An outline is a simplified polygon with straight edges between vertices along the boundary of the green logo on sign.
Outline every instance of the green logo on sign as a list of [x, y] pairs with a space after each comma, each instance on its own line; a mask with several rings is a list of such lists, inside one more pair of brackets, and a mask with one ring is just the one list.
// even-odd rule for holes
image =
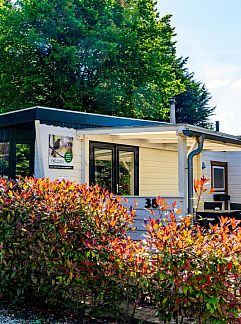
[[72, 153], [68, 152], [67, 151], [64, 155], [64, 158], [67, 163], [70, 163], [72, 161], [73, 157]]

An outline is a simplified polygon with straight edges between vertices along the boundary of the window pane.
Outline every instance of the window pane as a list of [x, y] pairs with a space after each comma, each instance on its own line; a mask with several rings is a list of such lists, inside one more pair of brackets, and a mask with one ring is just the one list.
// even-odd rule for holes
[[108, 149], [96, 148], [94, 150], [95, 171], [95, 183], [110, 191], [112, 191], [112, 176], [113, 178], [112, 171], [112, 150]]
[[219, 189], [225, 189], [225, 174], [224, 176], [225, 169], [222, 167], [213, 167], [213, 174], [214, 184], [214, 188]]
[[134, 152], [123, 151], [119, 151], [119, 179], [118, 190], [118, 194], [123, 195], [134, 195]]
[[31, 176], [30, 175], [30, 153], [31, 149], [30, 148], [30, 144], [16, 144], [16, 178], [19, 177]]
[[0, 143], [0, 177], [4, 178], [8, 178], [9, 174], [9, 143], [7, 142], [5, 143]]

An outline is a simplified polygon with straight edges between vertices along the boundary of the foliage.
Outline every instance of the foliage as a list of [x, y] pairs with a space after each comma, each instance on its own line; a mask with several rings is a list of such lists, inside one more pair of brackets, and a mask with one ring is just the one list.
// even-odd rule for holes
[[[0, 180], [0, 293], [3, 297], [18, 300], [29, 298], [50, 303], [73, 303], [84, 313], [87, 308], [96, 314], [106, 312], [116, 315], [125, 312], [124, 322], [127, 323], [137, 306], [144, 303], [157, 310], [160, 320], [176, 319], [180, 316], [192, 318], [200, 323], [240, 323], [241, 299], [240, 287], [241, 281], [241, 231], [238, 221], [221, 217], [219, 225], [211, 226], [207, 231], [198, 225], [191, 225], [191, 217], [176, 220], [177, 209], [175, 204], [170, 208], [164, 199], [158, 198], [161, 218], [157, 219], [150, 218], [146, 223], [147, 234], [145, 240], [136, 242], [128, 236], [128, 231], [132, 225], [135, 211], [124, 207], [125, 201], [119, 197], [115, 197], [97, 186], [93, 187], [62, 181], [51, 182], [47, 179], [31, 179], [20, 180]], [[195, 184], [204, 188], [205, 181]]]
[[8, 181], [0, 179], [0, 236], [1, 240], [0, 259], [0, 292], [7, 298], [19, 299], [23, 297], [36, 298], [53, 303], [69, 300], [82, 303], [88, 299], [89, 304], [98, 305], [107, 296], [112, 297], [116, 290], [112, 278], [118, 271], [115, 266], [115, 258], [112, 251], [112, 244], [124, 238], [133, 221], [134, 211], [123, 208], [121, 199], [96, 186], [89, 188], [85, 185], [79, 185], [69, 182], [62, 182], [39, 179]]
[[206, 187], [209, 183], [209, 179], [205, 178], [204, 174], [200, 179], [194, 179], [193, 188], [194, 186], [194, 192], [196, 197], [194, 198], [198, 201], [197, 202], [195, 209], [197, 212], [199, 209], [199, 205], [200, 205], [203, 194], [208, 191], [210, 194], [216, 191], [215, 190], [214, 188], [210, 188], [209, 191]]
[[186, 123], [199, 126], [201, 127], [212, 128], [212, 124], [210, 118], [214, 113], [215, 107], [211, 107], [210, 104], [211, 95], [204, 84], [193, 77], [195, 77], [194, 73], [190, 73], [186, 67], [187, 59], [179, 58], [179, 69], [176, 71], [181, 71], [182, 77], [180, 74], [179, 76], [182, 82], [185, 86], [185, 91], [176, 96], [176, 119], [178, 123]]
[[220, 225], [211, 226], [207, 232], [202, 228], [197, 225], [191, 227], [191, 217], [183, 219], [179, 224], [174, 218], [169, 224], [165, 225], [162, 222], [152, 219], [147, 226], [148, 233], [147, 242], [148, 246], [156, 253], [153, 256], [155, 270], [153, 275], [149, 282], [149, 293], [153, 302], [158, 309], [160, 318], [166, 320], [170, 320], [179, 316], [190, 317], [196, 320], [200, 323], [231, 323], [240, 322], [240, 318], [241, 298], [240, 294], [241, 272], [240, 264], [241, 258], [241, 231], [235, 220], [221, 217]]
[[41, 105], [76, 110], [136, 117], [145, 117], [159, 119], [167, 118], [169, 104], [167, 99], [185, 90], [177, 74], [177, 70], [175, 45], [173, 40], [174, 30], [171, 26], [169, 15], [160, 19], [153, 0], [128, 0], [124, 1], [112, 0], [92, 1], [88, 0], [54, 0], [36, 1], [20, 0], [13, 2], [6, 0], [1, 0], [0, 13], [0, 103], [2, 112], [37, 105]]

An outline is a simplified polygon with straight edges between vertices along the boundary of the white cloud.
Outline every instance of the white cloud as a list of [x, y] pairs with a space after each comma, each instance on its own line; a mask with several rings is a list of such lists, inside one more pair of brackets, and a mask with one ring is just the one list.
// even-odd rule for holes
[[233, 81], [232, 88], [234, 89], [241, 90], [241, 79], [238, 80], [234, 82]]
[[216, 80], [211, 80], [206, 82], [206, 85], [209, 90], [217, 89], [222, 87], [226, 87], [231, 85], [231, 80], [229, 79], [214, 79]]
[[240, 88], [233, 86], [238, 83], [235, 81], [225, 88], [217, 88], [212, 90], [212, 105], [214, 106], [216, 105], [215, 115], [212, 118], [212, 120], [220, 120], [220, 131], [236, 135], [241, 135], [241, 93]]
[[203, 78], [206, 80], [219, 79], [232, 79], [236, 78], [240, 75], [241, 71], [241, 67], [240, 64], [237, 64], [233, 63], [233, 64], [225, 62], [224, 59], [222, 62], [218, 62], [215, 56], [210, 59], [212, 60], [206, 61], [199, 67], [199, 73], [201, 73]]

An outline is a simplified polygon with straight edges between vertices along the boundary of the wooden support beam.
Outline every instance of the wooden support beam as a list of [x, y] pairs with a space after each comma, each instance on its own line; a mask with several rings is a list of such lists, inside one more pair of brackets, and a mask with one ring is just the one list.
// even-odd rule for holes
[[180, 196], [184, 197], [183, 206], [183, 214], [187, 214], [187, 141], [186, 137], [182, 136], [178, 136], [178, 190], [179, 196]]
[[[43, 156], [43, 149], [42, 145], [40, 125], [41, 125], [39, 120], [35, 120], [35, 131], [36, 137], [35, 142], [35, 163], [34, 170], [36, 166], [36, 152], [37, 154], [37, 155], [39, 163], [39, 173], [41, 174], [33, 174], [37, 177], [46, 177], [46, 170], [44, 161]], [[35, 173], [35, 170], [34, 171]]]

